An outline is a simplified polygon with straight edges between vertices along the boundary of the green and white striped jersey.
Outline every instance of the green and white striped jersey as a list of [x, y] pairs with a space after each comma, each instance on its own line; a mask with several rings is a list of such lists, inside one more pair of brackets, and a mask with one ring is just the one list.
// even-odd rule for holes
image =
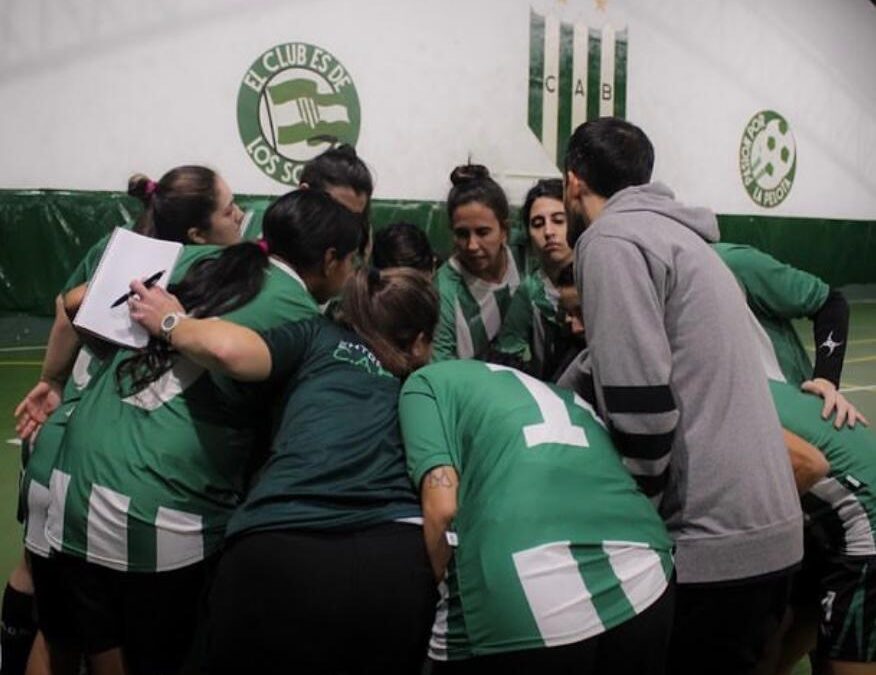
[[544, 372], [546, 353], [550, 348], [549, 342], [555, 335], [556, 330], [562, 328], [558, 320], [559, 291], [543, 270], [539, 269], [524, 278], [513, 297], [495, 344], [495, 349], [499, 352], [517, 357], [527, 364], [532, 373], [547, 376]]
[[485, 356], [493, 339], [498, 335], [513, 295], [520, 284], [518, 269], [510, 249], [506, 246], [505, 250], [508, 263], [504, 278], [500, 283], [487, 282], [469, 273], [454, 255], [438, 270], [435, 283], [440, 297], [440, 314], [433, 345], [433, 361], [461, 358], [480, 358]]
[[429, 656], [441, 660], [567, 644], [593, 637], [636, 616], [662, 595], [672, 572], [671, 541], [659, 516], [625, 469], [601, 421], [579, 396], [507, 367], [471, 361], [455, 361], [430, 365], [412, 375], [401, 390], [400, 415], [409, 472], [417, 486], [429, 471], [439, 466], [453, 466], [459, 474], [458, 509], [453, 525], [456, 545], [433, 629]]
[[[93, 379], [70, 417], [49, 486], [50, 505], [46, 522], [46, 535], [52, 547], [117, 570], [154, 572], [175, 569], [195, 563], [219, 549], [228, 519], [241, 499], [255, 433], [251, 421], [264, 414], [264, 401], [255, 400], [252, 388], [243, 388], [177, 355], [170, 370], [142, 391], [130, 394], [129, 382], [116, 383], [116, 368], [131, 352], [121, 349], [99, 376]], [[272, 259], [262, 290], [254, 300], [222, 318], [259, 330], [317, 315], [318, 307], [293, 269]]]
[[93, 355], [89, 347], [83, 346], [76, 357], [72, 372], [64, 388], [62, 404], [52, 413], [40, 429], [34, 442], [29, 448], [29, 453], [22, 477], [21, 488], [24, 518], [24, 545], [30, 552], [45, 557], [49, 555], [50, 546], [45, 534], [46, 515], [49, 507], [49, 484], [52, 471], [55, 466], [68, 419], [75, 409], [83, 392], [93, 378], [97, 376], [107, 364]]
[[[45, 525], [49, 502], [49, 484], [51, 473], [56, 463], [67, 422], [86, 387], [106, 364], [86, 346], [82, 346], [78, 352], [70, 375], [64, 387], [61, 404], [42, 426], [33, 444], [28, 447], [27, 461], [23, 469], [21, 487], [22, 511], [24, 515], [24, 545], [31, 553], [45, 557], [49, 555], [50, 546], [45, 534]], [[87, 282], [94, 273], [110, 237], [108, 233], [92, 246], [68, 278], [61, 290], [63, 294]]]
[[817, 447], [825, 455], [831, 466], [828, 476], [816, 483], [802, 499], [807, 528], [829, 553], [851, 556], [876, 556], [876, 538], [873, 531], [876, 526], [876, 437], [871, 430], [863, 426], [835, 428], [832, 421], [823, 419], [820, 413], [824, 402], [818, 397], [804, 393], [793, 385], [771, 380], [770, 387], [782, 426]]

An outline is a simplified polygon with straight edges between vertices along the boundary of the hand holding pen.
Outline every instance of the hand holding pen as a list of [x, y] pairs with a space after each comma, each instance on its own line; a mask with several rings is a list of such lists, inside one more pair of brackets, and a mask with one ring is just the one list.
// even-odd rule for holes
[[[166, 271], [161, 269], [160, 271], [156, 272], [141, 282], [145, 288], [152, 288]], [[121, 305], [135, 295], [135, 291], [131, 290], [118, 298], [110, 305], [111, 309]]]
[[160, 332], [162, 319], [169, 314], [174, 313], [185, 314], [185, 309], [175, 296], [159, 285], [152, 288], [146, 288], [145, 284], [137, 280], [131, 281], [132, 296], [128, 302], [132, 319], [144, 326], [150, 334], [157, 336]]

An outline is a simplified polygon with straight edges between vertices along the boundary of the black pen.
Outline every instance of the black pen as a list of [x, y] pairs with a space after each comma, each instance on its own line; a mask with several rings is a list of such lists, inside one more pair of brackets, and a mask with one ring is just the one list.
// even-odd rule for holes
[[[147, 288], [151, 288], [161, 277], [165, 271], [164, 269], [153, 274], [143, 281], [144, 286]], [[133, 291], [129, 291], [120, 297], [112, 303], [111, 308], [114, 308], [124, 303], [136, 293]]]

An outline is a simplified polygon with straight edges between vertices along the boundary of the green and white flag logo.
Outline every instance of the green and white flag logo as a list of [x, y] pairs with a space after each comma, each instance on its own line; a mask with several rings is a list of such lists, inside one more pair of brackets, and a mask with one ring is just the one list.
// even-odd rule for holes
[[568, 23], [551, 16], [543, 16], [530, 12], [530, 53], [528, 125], [561, 171], [567, 143], [572, 131], [587, 120], [608, 116], [625, 118], [627, 91], [627, 29], [617, 31], [608, 25], [598, 30], [582, 22]]
[[787, 121], [779, 114], [769, 109], [756, 113], [747, 124], [740, 143], [739, 156], [740, 171], [743, 185], [753, 201], [760, 206], [770, 208], [777, 206], [787, 197], [792, 187], [796, 171], [796, 143]]
[[239, 132], [247, 153], [262, 171], [276, 180], [289, 185], [297, 185], [303, 164], [333, 146], [341, 143], [356, 144], [360, 128], [360, 109], [358, 96], [351, 78], [343, 65], [330, 53], [319, 47], [304, 43], [288, 43], [274, 47], [261, 54], [246, 72], [238, 93], [237, 114]]

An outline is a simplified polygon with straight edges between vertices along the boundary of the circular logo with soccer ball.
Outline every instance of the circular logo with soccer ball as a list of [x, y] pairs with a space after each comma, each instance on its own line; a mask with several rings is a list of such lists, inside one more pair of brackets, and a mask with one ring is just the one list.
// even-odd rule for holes
[[796, 146], [794, 137], [786, 120], [775, 111], [761, 111], [754, 115], [748, 123], [742, 137], [739, 153], [740, 168], [743, 185], [753, 201], [760, 206], [769, 208], [777, 206], [788, 196], [794, 181], [796, 166]]
[[246, 72], [238, 93], [237, 116], [239, 132], [247, 153], [255, 164], [268, 176], [288, 185], [297, 185], [303, 164], [330, 148], [342, 143], [355, 145], [360, 131], [360, 111], [358, 95], [348, 71], [331, 53], [319, 47], [304, 43], [286, 43], [271, 48], [260, 55]]

